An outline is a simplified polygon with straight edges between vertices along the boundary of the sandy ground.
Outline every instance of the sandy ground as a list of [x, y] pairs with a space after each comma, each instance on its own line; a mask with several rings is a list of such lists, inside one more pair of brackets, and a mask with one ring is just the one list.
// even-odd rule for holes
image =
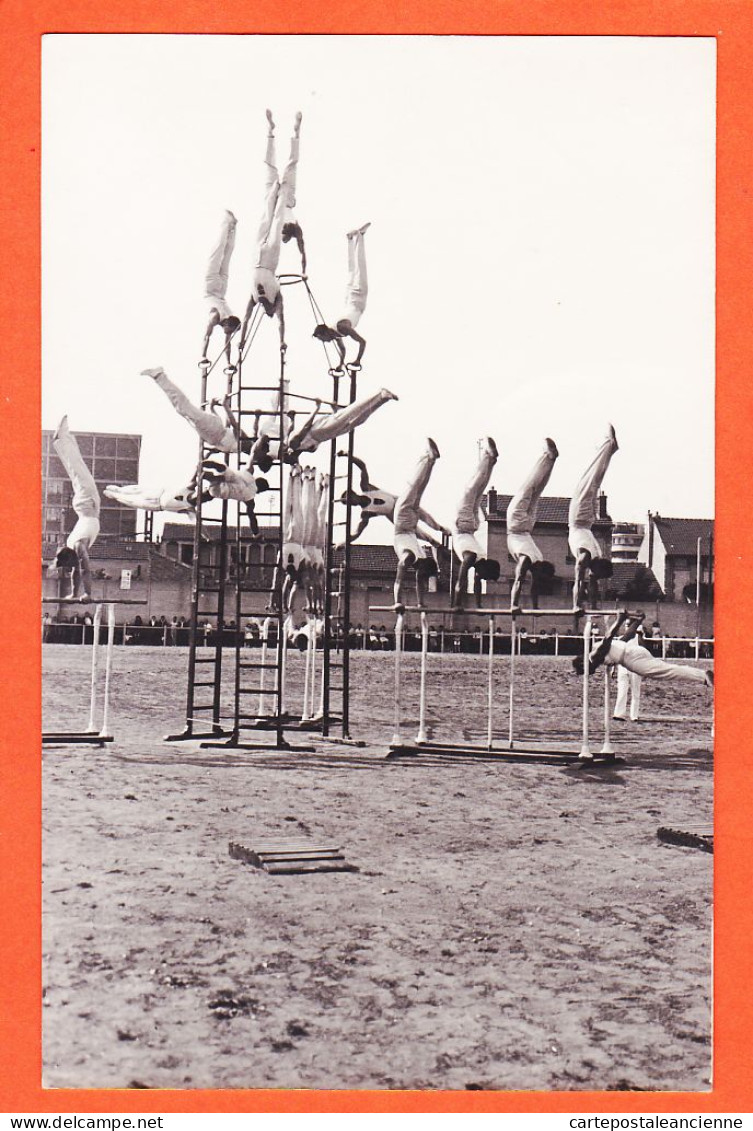
[[[425, 756], [385, 761], [393, 714], [392, 654], [355, 655], [351, 728], [367, 747], [319, 746], [314, 753], [200, 749], [198, 743], [164, 744], [162, 735], [182, 728], [186, 651], [127, 648], [117, 652], [111, 723], [117, 740], [105, 749], [50, 745], [44, 749], [44, 1084], [49, 1087], [208, 1087], [522, 1089], [708, 1089], [710, 1082], [711, 855], [658, 842], [657, 826], [687, 827], [712, 819], [711, 693], [700, 687], [644, 685], [644, 711], [648, 716], [699, 717], [699, 721], [614, 724], [626, 764], [600, 770]], [[566, 660], [531, 656], [521, 664], [520, 729], [530, 736], [578, 739], [579, 689]], [[479, 737], [485, 728], [485, 662], [473, 656], [433, 656], [428, 711], [434, 736]], [[298, 834], [339, 845], [358, 872], [274, 877], [229, 857], [228, 842]], [[44, 709], [46, 729], [85, 727], [89, 649], [49, 645], [44, 648]], [[506, 732], [507, 658], [497, 663], [498, 728]], [[410, 655], [407, 714], [416, 726], [416, 657]], [[294, 655], [292, 679], [300, 680], [301, 656]], [[592, 719], [599, 725], [601, 680]]]

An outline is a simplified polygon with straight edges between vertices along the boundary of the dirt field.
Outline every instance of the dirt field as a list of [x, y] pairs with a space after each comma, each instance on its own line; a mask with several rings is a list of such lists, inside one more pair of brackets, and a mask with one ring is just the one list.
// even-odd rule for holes
[[[687, 827], [712, 819], [711, 695], [705, 688], [643, 684], [645, 715], [698, 716], [707, 721], [616, 723], [615, 743], [627, 764], [599, 770], [431, 756], [388, 761], [383, 756], [393, 728], [392, 654], [357, 654], [353, 666], [352, 730], [370, 743], [366, 748], [319, 746], [315, 753], [201, 750], [198, 743], [164, 744], [161, 736], [183, 726], [185, 650], [119, 648], [110, 722], [117, 740], [105, 749], [55, 745], [44, 749], [44, 1083], [49, 1087], [210, 1087], [520, 1089], [708, 1089], [710, 1082], [711, 855], [657, 842], [657, 826]], [[578, 740], [579, 688], [566, 660], [532, 656], [521, 663], [521, 734]], [[471, 656], [434, 656], [428, 692], [434, 736], [479, 737], [485, 730], [485, 662]], [[341, 845], [357, 873], [271, 876], [229, 857], [228, 841], [297, 834]], [[87, 719], [89, 649], [52, 645], [44, 648], [45, 728], [83, 728]], [[506, 733], [507, 658], [499, 657], [498, 728]], [[413, 685], [405, 703], [415, 726], [417, 656], [406, 657]], [[593, 721], [599, 725], [602, 680], [596, 680]], [[303, 660], [294, 655], [293, 678], [299, 679]]]

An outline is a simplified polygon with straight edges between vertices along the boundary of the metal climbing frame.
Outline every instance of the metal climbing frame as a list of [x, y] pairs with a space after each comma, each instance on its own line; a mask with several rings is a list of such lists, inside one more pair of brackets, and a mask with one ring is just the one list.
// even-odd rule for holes
[[[192, 598], [185, 730], [167, 739], [204, 739], [202, 746], [283, 749], [291, 748], [285, 733], [302, 725], [285, 700], [286, 645], [285, 620], [282, 604], [285, 475], [282, 461], [277, 459], [267, 474], [273, 505], [257, 516], [271, 525], [262, 527], [259, 538], [243, 537], [247, 528], [238, 502], [234, 532], [228, 522], [229, 503], [223, 500], [220, 518], [205, 515], [199, 490], [194, 537]], [[336, 718], [331, 711], [332, 696], [340, 694], [340, 718], [343, 737], [348, 737], [349, 647], [350, 501], [345, 506], [344, 532], [339, 540], [344, 546], [345, 566], [340, 571], [335, 563], [333, 529], [338, 439], [330, 441], [330, 486], [325, 571], [322, 717], [305, 722], [305, 730], [320, 728], [327, 737]], [[264, 409], [260, 401], [277, 393], [278, 415], [277, 435], [269, 440], [283, 442], [289, 397], [305, 401], [314, 400], [285, 390], [286, 348], [281, 346], [277, 384], [250, 382], [245, 375], [251, 368], [245, 359], [263, 318], [257, 305], [243, 347], [238, 352], [237, 365], [225, 368], [232, 407], [240, 428], [260, 411], [270, 417], [272, 408]], [[259, 614], [259, 610], [245, 608], [246, 594], [267, 594], [272, 606], [266, 618], [260, 660], [250, 659], [244, 645], [243, 621]], [[235, 558], [231, 579], [235, 621], [234, 661], [230, 672], [223, 650], [227, 576], [233, 550]], [[200, 619], [209, 615], [217, 616], [217, 629], [209, 656], [202, 647]], [[274, 585], [270, 592], [263, 546], [274, 544], [277, 564]], [[282, 275], [281, 286], [304, 283], [315, 317], [324, 321], [303, 275]], [[208, 376], [217, 363], [201, 359], [201, 402], [206, 405]], [[344, 372], [330, 369], [333, 378], [332, 407], [342, 407], [339, 398]], [[342, 477], [350, 488], [354, 435], [349, 433], [347, 473]], [[263, 547], [259, 562], [248, 561], [244, 550], [252, 544]], [[349, 370], [350, 402], [356, 398], [356, 368]], [[211, 522], [218, 537], [209, 540], [203, 531]], [[342, 672], [341, 684], [332, 684], [332, 671]], [[242, 467], [244, 454], [239, 450], [235, 466]], [[216, 594], [216, 610], [206, 603]], [[199, 461], [205, 457], [204, 446], [200, 444]], [[337, 572], [339, 585], [332, 584]], [[260, 738], [266, 731], [269, 741]]]
[[[223, 645], [225, 589], [224, 582], [227, 566], [227, 501], [223, 501], [220, 518], [204, 514], [200, 480], [198, 484], [193, 546], [191, 606], [185, 728], [182, 732], [166, 736], [167, 741], [228, 736], [232, 733], [223, 726], [222, 709]], [[203, 357], [200, 362], [200, 402], [203, 407], [207, 402], [208, 377], [216, 364]], [[199, 624], [200, 617], [215, 616], [217, 626], [212, 647], [207, 647], [207, 641], [200, 642], [199, 634], [205, 635]], [[199, 475], [207, 447], [200, 438], [198, 456]], [[206, 536], [205, 529], [218, 529], [219, 536], [216, 541]], [[213, 560], [213, 542], [219, 545], [219, 561]], [[216, 594], [216, 608], [210, 608], [206, 603]], [[199, 700], [206, 695], [206, 701], [197, 701], [197, 691]]]
[[[352, 475], [354, 448], [354, 431], [348, 433], [346, 473], [340, 478], [337, 474], [337, 442], [332, 440], [330, 455], [330, 492], [328, 504], [328, 534], [325, 558], [323, 703], [322, 734], [330, 737], [330, 728], [333, 721], [332, 706], [333, 696], [340, 695], [340, 731], [342, 739], [350, 739], [349, 701], [350, 691], [350, 632]], [[338, 479], [346, 485], [345, 518], [335, 522], [336, 485]], [[357, 391], [357, 370], [352, 366], [348, 368], [349, 386], [349, 404], [355, 402]], [[343, 563], [341, 567], [336, 564], [334, 530], [342, 528]], [[340, 386], [343, 374], [333, 370], [333, 400], [339, 404]], [[332, 673], [340, 671], [341, 684], [332, 683]]]

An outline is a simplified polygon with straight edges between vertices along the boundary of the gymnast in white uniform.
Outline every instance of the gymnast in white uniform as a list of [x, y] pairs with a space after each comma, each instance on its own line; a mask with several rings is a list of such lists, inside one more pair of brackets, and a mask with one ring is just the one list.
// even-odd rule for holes
[[427, 486], [435, 463], [441, 457], [434, 439], [428, 438], [425, 449], [405, 489], [397, 499], [394, 512], [394, 548], [398, 561], [397, 571], [394, 586], [394, 607], [396, 612], [402, 613], [406, 610], [402, 600], [402, 586], [407, 568], [415, 566], [417, 604], [423, 607], [427, 577], [437, 574], [437, 565], [433, 558], [425, 557], [418, 544], [417, 533], [421, 498]]
[[339, 354], [339, 369], [344, 365], [346, 353], [343, 338], [348, 337], [358, 344], [357, 354], [350, 367], [358, 369], [366, 347], [366, 340], [355, 330], [366, 307], [368, 288], [364, 236], [370, 224], [366, 223], [360, 228], [347, 233], [348, 249], [348, 278], [344, 308], [334, 327], [319, 323], [312, 335], [323, 342], [333, 342]]
[[570, 549], [575, 559], [573, 598], [574, 609], [581, 609], [588, 598], [595, 607], [599, 600], [598, 580], [612, 576], [613, 571], [612, 562], [604, 553], [593, 533], [592, 526], [598, 517], [598, 493], [612, 457], [619, 447], [613, 427], [610, 423], [607, 435], [596, 454], [577, 484], [570, 505], [568, 519], [568, 537]]
[[534, 608], [538, 607], [539, 579], [554, 576], [554, 565], [545, 559], [533, 536], [540, 497], [550, 478], [559, 451], [552, 439], [546, 438], [544, 449], [526, 479], [508, 505], [506, 518], [508, 551], [517, 565], [511, 593], [511, 606], [514, 611], [519, 610], [521, 589], [526, 575], [531, 573], [531, 603]]
[[498, 458], [498, 452], [495, 442], [490, 436], [483, 441], [483, 447], [476, 471], [467, 485], [459, 502], [452, 531], [453, 549], [461, 563], [453, 596], [453, 608], [459, 610], [463, 608], [469, 571], [474, 568], [474, 594], [476, 605], [480, 605], [482, 580], [497, 580], [500, 572], [499, 562], [494, 559], [488, 559], [476, 535], [481, 522], [481, 501]]
[[100, 529], [100, 497], [94, 479], [82, 456], [76, 440], [69, 428], [67, 416], [64, 416], [53, 437], [54, 450], [64, 466], [74, 489], [72, 504], [77, 520], [64, 545], [57, 550], [51, 570], [62, 570], [70, 574], [71, 587], [66, 599], [86, 602], [91, 600], [92, 579], [89, 552], [96, 540]]
[[229, 266], [235, 243], [237, 219], [231, 211], [226, 210], [223, 220], [218, 241], [210, 256], [205, 279], [205, 298], [209, 306], [209, 318], [203, 345], [203, 355], [205, 359], [213, 330], [219, 325], [225, 333], [225, 353], [228, 364], [231, 362], [230, 345], [232, 337], [241, 326], [240, 319], [234, 315], [226, 299], [229, 277]]
[[[589, 675], [593, 674], [602, 664], [619, 665], [641, 677], [694, 683], [713, 687], [713, 671], [676, 664], [670, 664], [654, 656], [634, 639], [638, 624], [642, 623], [645, 614], [632, 614], [624, 609], [608, 629], [603, 640], [591, 651], [589, 659]], [[576, 673], [582, 676], [584, 669], [583, 655], [576, 655], [572, 662]]]

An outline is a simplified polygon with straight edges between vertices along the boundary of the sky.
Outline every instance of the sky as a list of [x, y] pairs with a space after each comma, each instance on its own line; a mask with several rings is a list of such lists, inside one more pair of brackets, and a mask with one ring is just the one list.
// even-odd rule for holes
[[[159, 365], [195, 400], [199, 395], [199, 360], [206, 321], [203, 273], [226, 207], [239, 217], [228, 299], [242, 316], [251, 286], [255, 235], [262, 208], [267, 105], [274, 111], [281, 170], [295, 111], [303, 113], [296, 213], [306, 238], [310, 289], [329, 320], [342, 309], [346, 275], [346, 231], [365, 222], [370, 296], [358, 329], [368, 341], [358, 392], [387, 387], [399, 396], [356, 432], [356, 448], [377, 484], [398, 494], [430, 434], [442, 453], [423, 501], [448, 526], [464, 483], [474, 471], [480, 436], [493, 435], [501, 452], [491, 483], [500, 493], [514, 493], [549, 435], [561, 452], [546, 493], [569, 496], [611, 421], [621, 443], [603, 484], [614, 520], [644, 521], [647, 511], [692, 518], [713, 516], [714, 374], [715, 40], [689, 38], [45, 35], [43, 42], [43, 427], [54, 428], [65, 412], [74, 431], [138, 432], [143, 436], [140, 482], [150, 486], [179, 486], [192, 476], [197, 438], [141, 369]], [[330, 384], [303, 287], [285, 288], [289, 377], [296, 392], [328, 396]], [[249, 355], [261, 382], [277, 380], [277, 327], [266, 317]], [[299, 271], [293, 244], [285, 246], [279, 270]], [[369, 539], [390, 541], [388, 523], [373, 523]], [[224, 381], [218, 366], [209, 391], [220, 395]], [[324, 449], [311, 461], [326, 470]]]

